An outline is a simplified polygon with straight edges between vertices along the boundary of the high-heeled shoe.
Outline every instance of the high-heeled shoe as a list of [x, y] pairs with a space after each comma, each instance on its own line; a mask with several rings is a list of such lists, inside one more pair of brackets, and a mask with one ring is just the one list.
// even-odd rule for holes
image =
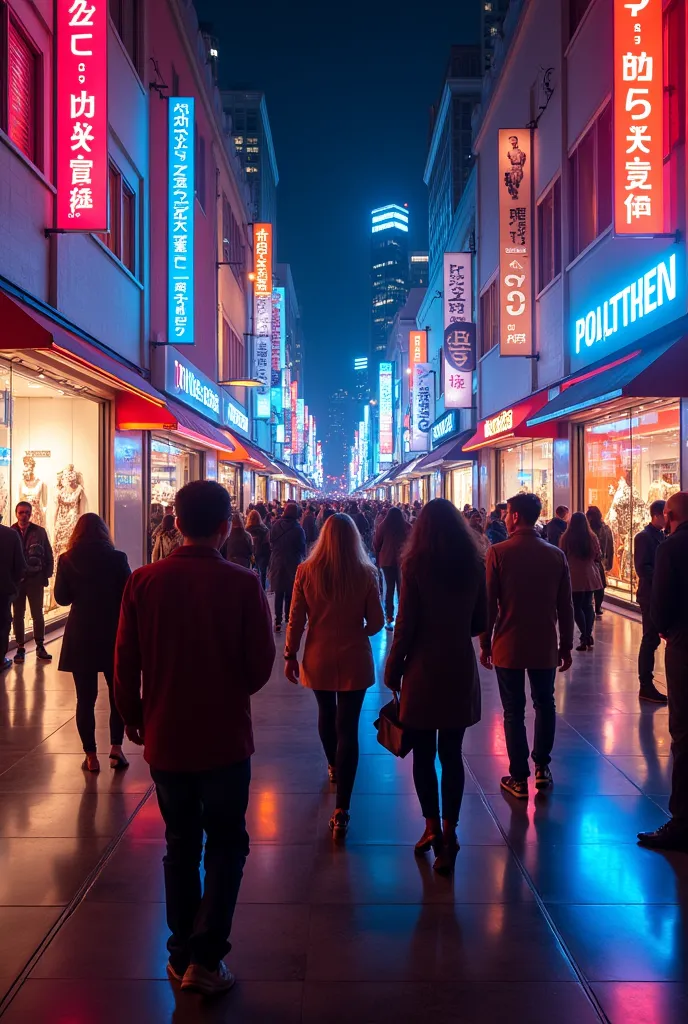
[[426, 827], [424, 832], [419, 841], [415, 844], [414, 851], [416, 855], [423, 855], [434, 848], [439, 848], [442, 838], [439, 820], [426, 819]]
[[121, 771], [127, 769], [130, 765], [130, 763], [126, 757], [121, 753], [110, 753], [109, 758], [110, 764], [110, 768], [117, 771]]
[[94, 773], [100, 772], [100, 764], [96, 754], [87, 754], [81, 766], [82, 770]]
[[460, 847], [458, 840], [455, 833], [445, 834], [442, 836], [442, 845], [434, 862], [433, 867], [435, 871], [441, 874], [451, 874], [454, 869], [455, 863]]

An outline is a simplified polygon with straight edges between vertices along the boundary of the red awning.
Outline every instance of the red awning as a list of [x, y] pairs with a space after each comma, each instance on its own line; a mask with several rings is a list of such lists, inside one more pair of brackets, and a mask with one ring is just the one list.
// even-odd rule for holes
[[190, 440], [212, 449], [216, 449], [221, 456], [236, 458], [236, 448], [229, 436], [223, 431], [206, 420], [192, 410], [171, 399], [159, 396], [165, 403], [161, 406], [145, 398], [127, 393], [117, 393], [115, 405], [117, 429], [128, 430], [175, 431]]
[[542, 391], [521, 402], [479, 422], [478, 428], [471, 438], [463, 444], [462, 451], [468, 452], [513, 438], [544, 437], [551, 438], [556, 436], [557, 430], [553, 427], [527, 427], [527, 421], [548, 402], [548, 391]]
[[0, 351], [29, 350], [43, 351], [65, 357], [83, 369], [94, 371], [99, 378], [119, 391], [125, 391], [145, 397], [149, 403], [164, 405], [165, 399], [147, 380], [132, 368], [120, 362], [30, 307], [0, 290]]
[[223, 434], [230, 440], [235, 450], [230, 457], [221, 455], [220, 458], [229, 461], [245, 462], [249, 468], [263, 474], [276, 475], [282, 471], [274, 464], [268, 454], [241, 435], [235, 435], [224, 429]]

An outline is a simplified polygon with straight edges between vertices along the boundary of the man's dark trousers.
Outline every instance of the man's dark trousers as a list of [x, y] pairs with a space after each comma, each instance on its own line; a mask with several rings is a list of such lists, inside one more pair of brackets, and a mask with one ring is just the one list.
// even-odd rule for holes
[[654, 677], [655, 653], [661, 642], [660, 636], [651, 619], [649, 612], [649, 606], [647, 601], [640, 605], [642, 617], [642, 637], [638, 655], [638, 672], [641, 689], [652, 689]]
[[669, 727], [672, 743], [672, 787], [669, 805], [669, 810], [676, 827], [688, 836], [688, 649], [674, 645], [668, 641], [665, 656], [669, 720]]
[[[166, 829], [167, 852], [163, 860], [164, 867], [168, 926], [171, 934], [168, 944], [171, 964], [182, 973], [190, 963], [199, 964], [213, 972], [231, 947], [228, 939], [249, 845], [245, 819], [248, 802], [251, 768], [248, 759], [217, 770], [193, 773], [177, 773], [150, 769]], [[204, 860], [205, 874], [204, 891], [201, 895], [200, 865], [204, 831], [206, 836]]]
[[[530, 776], [529, 759], [529, 748], [525, 720], [526, 697], [525, 688], [526, 670], [495, 667], [497, 675], [504, 714], [505, 739], [510, 762], [509, 773], [515, 780], [524, 781]], [[545, 766], [549, 764], [554, 743], [556, 726], [556, 711], [554, 695], [556, 673], [554, 669], [527, 669], [535, 712], [535, 727], [532, 757], [536, 766]]]

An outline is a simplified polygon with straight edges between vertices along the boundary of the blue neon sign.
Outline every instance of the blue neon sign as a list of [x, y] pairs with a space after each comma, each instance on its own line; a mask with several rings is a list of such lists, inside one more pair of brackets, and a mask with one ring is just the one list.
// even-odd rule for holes
[[195, 181], [194, 150], [195, 134], [194, 97], [171, 97], [169, 101], [168, 145], [168, 340], [176, 345], [194, 344], [194, 219]]

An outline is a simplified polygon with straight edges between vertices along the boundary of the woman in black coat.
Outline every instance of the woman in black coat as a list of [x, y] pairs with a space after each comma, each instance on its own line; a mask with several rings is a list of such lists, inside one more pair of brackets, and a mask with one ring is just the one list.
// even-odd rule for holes
[[284, 515], [272, 525], [270, 536], [271, 556], [268, 571], [272, 588], [275, 594], [275, 632], [281, 632], [282, 612], [288, 623], [292, 595], [297, 568], [306, 556], [306, 538], [303, 530], [298, 521], [299, 509], [295, 503], [290, 502], [285, 506]]
[[55, 599], [59, 605], [71, 606], [64, 634], [58, 669], [73, 673], [77, 696], [76, 723], [86, 756], [81, 768], [93, 772], [101, 770], [96, 751], [94, 710], [98, 694], [98, 673], [103, 672], [108, 686], [110, 705], [110, 766], [114, 769], [128, 768], [128, 762], [122, 751], [124, 724], [113, 700], [114, 653], [122, 596], [126, 582], [131, 573], [126, 554], [115, 549], [106, 523], [94, 512], [80, 516], [71, 538], [69, 548], [59, 559], [54, 590]]
[[[416, 845], [416, 853], [436, 850], [435, 869], [444, 873], [452, 870], [458, 849], [456, 832], [465, 784], [462, 747], [465, 730], [481, 719], [481, 697], [477, 662], [472, 639], [486, 628], [487, 606], [484, 558], [463, 515], [446, 499], [434, 499], [421, 510], [403, 561], [402, 585], [396, 629], [385, 672], [385, 684], [394, 691], [401, 691], [400, 716], [402, 725], [413, 733], [413, 779], [427, 829]], [[438, 753], [442, 769], [442, 813], [441, 818], [435, 758]]]

